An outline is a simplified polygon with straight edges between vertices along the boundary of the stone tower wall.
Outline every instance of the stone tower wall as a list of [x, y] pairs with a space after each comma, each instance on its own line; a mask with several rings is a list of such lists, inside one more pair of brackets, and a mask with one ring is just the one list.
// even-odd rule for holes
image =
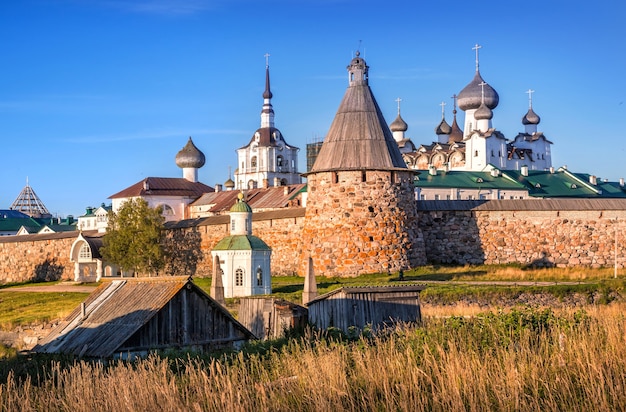
[[309, 192], [303, 234], [303, 255], [300, 260], [304, 262], [311, 255], [315, 273], [331, 276], [356, 276], [362, 273], [385, 272], [394, 272], [425, 263], [422, 234], [419, 229], [411, 182], [412, 175], [407, 172], [373, 171], [337, 171], [311, 174], [307, 176]]

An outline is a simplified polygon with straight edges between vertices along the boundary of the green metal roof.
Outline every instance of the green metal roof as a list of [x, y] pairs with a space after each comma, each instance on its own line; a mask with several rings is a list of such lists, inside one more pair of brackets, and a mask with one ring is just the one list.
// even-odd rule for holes
[[560, 169], [554, 172], [546, 171], [529, 170], [527, 176], [522, 175], [521, 171], [514, 171], [508, 170], [502, 172], [526, 186], [531, 197], [550, 198], [558, 197], [583, 198], [626, 198], [626, 193], [617, 182], [605, 182], [598, 180], [596, 184], [590, 184], [589, 179], [590, 175], [570, 172], [564, 169]]
[[495, 177], [489, 172], [459, 171], [437, 171], [437, 175], [431, 175], [426, 171], [421, 171], [413, 182], [415, 186], [421, 188], [445, 188], [519, 190], [527, 190], [529, 197], [547, 198], [626, 198], [626, 189], [617, 182], [607, 182], [597, 179], [596, 184], [590, 184], [590, 174], [568, 172], [565, 168], [552, 172], [546, 170], [529, 170], [526, 176], [518, 170], [501, 170], [499, 176]]
[[257, 237], [252, 235], [232, 235], [224, 238], [217, 243], [213, 249], [214, 250], [271, 250], [270, 248], [264, 241]]
[[459, 171], [438, 171], [436, 175], [429, 174], [427, 170], [419, 174], [414, 181], [415, 187], [426, 188], [471, 188], [519, 190], [526, 190], [524, 185], [503, 175], [495, 177], [489, 172]]

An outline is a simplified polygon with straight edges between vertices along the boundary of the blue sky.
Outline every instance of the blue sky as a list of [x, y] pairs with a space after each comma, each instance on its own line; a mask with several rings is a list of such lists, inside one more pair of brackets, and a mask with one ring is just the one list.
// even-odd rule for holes
[[83, 215], [84, 207], [109, 202], [107, 197], [148, 176], [183, 177], [173, 158], [191, 136], [208, 159], [198, 175], [202, 182], [212, 186], [228, 179], [229, 166], [236, 167], [236, 149], [246, 144], [259, 125], [264, 85], [265, 53], [269, 53], [275, 122], [289, 143], [301, 148], [300, 169], [304, 172], [306, 143], [325, 136], [347, 86], [346, 66], [358, 48], [370, 67], [370, 85], [389, 124], [396, 117], [396, 98], [402, 98], [402, 116], [409, 126], [407, 134], [416, 144], [436, 141], [434, 130], [441, 118], [441, 101], [446, 101], [446, 120], [452, 120], [452, 98], [474, 77], [474, 44], [480, 44], [480, 68], [483, 78], [499, 92], [500, 104], [494, 111], [493, 125], [510, 139], [523, 130], [521, 119], [528, 109], [527, 89], [533, 89], [533, 109], [542, 118], [538, 128], [553, 142], [553, 164], [615, 181], [626, 176], [626, 3], [622, 1], [579, 2], [548, 0], [512, 3], [505, 1], [475, 1], [269, 0], [19, 0], [0, 4], [0, 124], [3, 178], [0, 184], [0, 208], [8, 208], [28, 181], [53, 215]]

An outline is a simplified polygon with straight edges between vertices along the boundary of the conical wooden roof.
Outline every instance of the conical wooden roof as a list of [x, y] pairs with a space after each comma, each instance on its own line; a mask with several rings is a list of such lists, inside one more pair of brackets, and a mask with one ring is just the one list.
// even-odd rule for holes
[[357, 56], [348, 68], [351, 75], [356, 70], [360, 80], [356, 81], [352, 80], [345, 94], [310, 173], [326, 171], [351, 170], [379, 170], [408, 169], [398, 147], [368, 84], [367, 77], [367, 67], [364, 61]]

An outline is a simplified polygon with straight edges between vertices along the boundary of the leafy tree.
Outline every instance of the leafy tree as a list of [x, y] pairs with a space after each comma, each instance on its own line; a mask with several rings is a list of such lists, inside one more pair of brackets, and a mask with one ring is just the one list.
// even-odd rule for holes
[[103, 246], [100, 251], [104, 259], [120, 266], [123, 271], [132, 270], [136, 273], [150, 274], [156, 273], [164, 267], [164, 256], [162, 243], [163, 239], [163, 229], [164, 219], [161, 208], [151, 208], [144, 199], [130, 199], [124, 203], [117, 212], [110, 211], [108, 217], [108, 228], [103, 240]]

